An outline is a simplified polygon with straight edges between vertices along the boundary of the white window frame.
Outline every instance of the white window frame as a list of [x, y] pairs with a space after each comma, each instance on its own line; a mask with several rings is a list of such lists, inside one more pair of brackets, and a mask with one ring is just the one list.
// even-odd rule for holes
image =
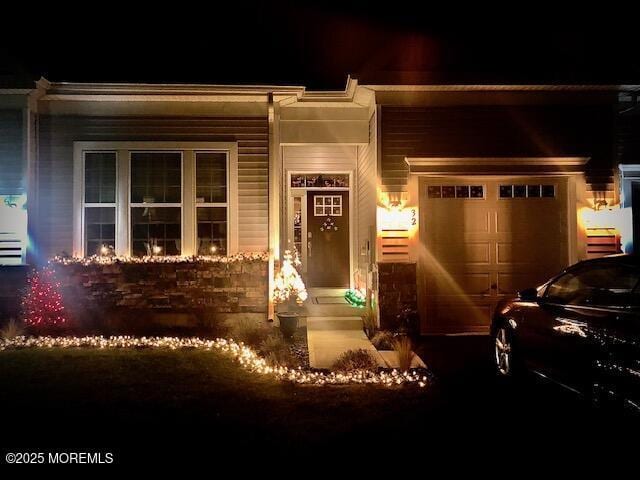
[[[198, 151], [227, 153], [227, 255], [238, 253], [239, 238], [238, 211], [238, 147], [236, 142], [174, 142], [134, 141], [130, 142], [106, 141], [104, 142], [74, 142], [73, 201], [73, 256], [83, 257], [88, 253], [84, 251], [84, 152], [96, 151], [105, 152], [116, 152], [117, 158], [116, 173], [117, 177], [116, 194], [116, 254], [120, 256], [131, 256], [131, 239], [130, 210], [132, 206], [152, 206], [156, 204], [130, 204], [130, 152], [135, 151], [147, 152], [160, 151], [182, 151], [182, 235], [181, 256], [197, 255], [197, 227], [196, 210], [197, 206], [217, 206], [213, 204], [196, 204], [195, 199], [196, 192], [195, 185], [196, 179], [195, 158]], [[159, 206], [168, 207], [174, 204], [163, 203]], [[99, 204], [106, 207], [111, 204]]]

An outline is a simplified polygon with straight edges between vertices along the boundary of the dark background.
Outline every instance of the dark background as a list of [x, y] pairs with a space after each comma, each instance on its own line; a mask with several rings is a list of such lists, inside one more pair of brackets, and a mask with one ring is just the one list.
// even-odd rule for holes
[[232, 2], [222, 6], [217, 2], [178, 5], [159, 2], [142, 7], [112, 3], [46, 6], [6, 13], [0, 35], [0, 75], [28, 84], [42, 75], [53, 81], [106, 81], [304, 85], [311, 89], [343, 89], [348, 73], [367, 83], [640, 83], [640, 51], [637, 30], [637, 13], [622, 5], [613, 11], [586, 12], [585, 3], [562, 9], [555, 5], [512, 3], [490, 10], [484, 6], [474, 9], [460, 2], [447, 9], [436, 9], [432, 3], [368, 2], [325, 4], [318, 6], [284, 2]]

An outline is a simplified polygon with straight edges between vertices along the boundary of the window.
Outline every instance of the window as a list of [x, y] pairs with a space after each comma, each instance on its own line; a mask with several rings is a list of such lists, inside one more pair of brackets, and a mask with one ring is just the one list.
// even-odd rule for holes
[[516, 184], [514, 185], [499, 185], [499, 197], [503, 199], [506, 198], [555, 198], [555, 185], [535, 185]]
[[199, 255], [210, 255], [215, 254], [226, 255], [227, 251], [228, 193], [227, 189], [228, 181], [228, 163], [227, 154], [223, 152], [196, 152], [196, 206], [197, 228], [197, 250]]
[[116, 172], [117, 154], [113, 152], [84, 152], [84, 194], [83, 198], [84, 222], [84, 250], [86, 255], [113, 253], [115, 246], [116, 186]]
[[316, 195], [314, 202], [314, 216], [342, 216], [342, 195]]
[[[82, 256], [113, 254], [138, 256], [234, 254], [238, 252], [238, 147], [236, 142], [223, 142], [108, 141], [104, 142], [74, 142], [73, 199], [73, 255]], [[255, 196], [245, 203], [247, 209], [260, 208], [262, 197]], [[256, 195], [264, 195], [262, 188]]]
[[181, 240], [182, 236], [182, 152], [130, 152], [131, 194], [131, 247], [133, 256], [156, 255], [180, 255], [182, 250]]
[[546, 297], [549, 302], [571, 305], [583, 305], [613, 307], [636, 305], [637, 301], [633, 292], [640, 279], [640, 270], [628, 266], [603, 263], [595, 263], [569, 272], [562, 276], [549, 286], [546, 291]]
[[464, 199], [471, 198], [475, 199], [480, 198], [480, 199], [484, 198], [484, 185], [465, 185], [447, 186], [431, 185], [427, 187], [427, 194], [428, 198], [460, 198]]
[[311, 174], [292, 174], [290, 184], [291, 188], [349, 188], [349, 174], [327, 174], [313, 173]]

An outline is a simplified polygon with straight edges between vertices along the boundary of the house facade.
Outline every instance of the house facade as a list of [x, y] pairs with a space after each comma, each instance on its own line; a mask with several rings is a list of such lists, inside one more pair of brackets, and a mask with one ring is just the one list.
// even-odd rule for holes
[[[2, 198], [0, 263], [7, 265], [39, 264], [56, 255], [197, 256], [266, 252], [271, 280], [285, 250], [297, 250], [308, 289], [334, 292], [352, 288], [364, 290], [381, 326], [392, 327], [403, 310], [416, 311], [423, 334], [486, 332], [491, 312], [501, 298], [539, 282], [579, 259], [633, 249], [633, 193], [640, 188], [640, 161], [635, 154], [640, 137], [636, 111], [639, 86], [603, 86], [361, 85], [350, 77], [343, 91], [311, 92], [302, 87], [50, 83], [42, 78], [33, 88], [0, 90], [0, 194]], [[265, 315], [274, 316], [271, 304]]]

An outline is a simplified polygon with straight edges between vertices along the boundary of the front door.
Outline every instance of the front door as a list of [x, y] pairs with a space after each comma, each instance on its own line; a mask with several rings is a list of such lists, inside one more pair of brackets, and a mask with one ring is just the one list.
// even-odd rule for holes
[[349, 242], [349, 193], [345, 191], [307, 191], [307, 284], [311, 287], [349, 287], [350, 273]]

